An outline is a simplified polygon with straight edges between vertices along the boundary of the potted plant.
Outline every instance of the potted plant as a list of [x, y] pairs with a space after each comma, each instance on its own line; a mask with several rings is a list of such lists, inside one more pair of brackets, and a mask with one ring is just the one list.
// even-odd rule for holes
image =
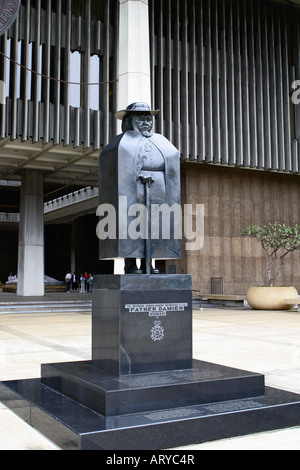
[[289, 309], [295, 306], [298, 302], [298, 291], [293, 287], [275, 287], [274, 282], [278, 277], [282, 270], [285, 258], [290, 253], [300, 248], [300, 225], [290, 226], [276, 222], [261, 227], [253, 224], [242, 230], [241, 235], [251, 237], [257, 240], [261, 245], [268, 259], [268, 265], [266, 271], [267, 272], [268, 286], [253, 286], [248, 289], [246, 297], [250, 306], [256, 309], [278, 310]]

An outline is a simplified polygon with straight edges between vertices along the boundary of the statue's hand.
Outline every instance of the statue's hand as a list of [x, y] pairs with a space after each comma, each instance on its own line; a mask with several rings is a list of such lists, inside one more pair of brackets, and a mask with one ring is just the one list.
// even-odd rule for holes
[[141, 175], [139, 175], [137, 179], [138, 180], [140, 179], [144, 185], [148, 184], [149, 188], [153, 182], [154, 184], [154, 181], [152, 177], [150, 176], [146, 176], [148, 177]]

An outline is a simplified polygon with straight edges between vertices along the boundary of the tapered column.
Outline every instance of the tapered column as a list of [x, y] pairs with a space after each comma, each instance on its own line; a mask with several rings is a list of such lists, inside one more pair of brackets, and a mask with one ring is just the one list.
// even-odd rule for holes
[[120, 0], [119, 52], [119, 65], [118, 104], [118, 109], [124, 109], [131, 103], [139, 101], [145, 102], [151, 105], [150, 55], [149, 26], [149, 19], [148, 0]]
[[44, 230], [43, 207], [43, 173], [35, 170], [23, 170], [22, 174], [20, 215], [19, 238], [18, 269], [18, 285], [17, 294], [20, 296], [44, 296]]
[[70, 262], [71, 268], [71, 273], [74, 273], [76, 270], [76, 234], [77, 222], [75, 219], [72, 223], [71, 234], [71, 264]]
[[[119, 45], [118, 95], [117, 96], [117, 104], [118, 110], [125, 109], [130, 104], [134, 102], [144, 102], [152, 106], [151, 95], [150, 58], [149, 18], [148, 0], [120, 0]], [[124, 259], [115, 259], [114, 266], [114, 270], [115, 274], [124, 274]], [[118, 133], [121, 133], [121, 121], [118, 121]]]

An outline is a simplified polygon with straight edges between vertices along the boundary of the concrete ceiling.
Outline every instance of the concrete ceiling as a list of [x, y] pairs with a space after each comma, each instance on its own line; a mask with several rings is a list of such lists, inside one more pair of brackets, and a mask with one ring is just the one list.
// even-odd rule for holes
[[[9, 137], [0, 139], [0, 180], [20, 181], [22, 169], [35, 169], [44, 171], [44, 182], [58, 186], [69, 185], [74, 185], [78, 187], [93, 186], [98, 186], [98, 158], [101, 150], [94, 151], [92, 148], [85, 149], [81, 146], [74, 149], [73, 146], [63, 146], [63, 144], [55, 145], [51, 142], [45, 145], [41, 142], [33, 143], [29, 141], [22, 142], [20, 138], [12, 141]], [[300, 5], [300, 0], [272, 0], [272, 3], [276, 3], [288, 5], [295, 7]]]
[[285, 2], [294, 3], [292, 4], [296, 5], [300, 6], [300, 0], [285, 0]]
[[0, 180], [14, 180], [19, 181], [21, 178], [21, 171], [24, 169], [31, 169], [42, 170], [44, 173], [44, 182], [60, 185], [71, 184], [81, 186], [98, 186], [98, 159], [100, 152], [99, 150], [95, 151], [91, 148], [85, 149], [81, 147], [74, 149], [73, 146], [53, 145], [52, 142], [44, 145], [40, 142], [34, 144], [29, 141], [23, 142], [19, 139], [11, 141], [10, 138], [0, 139]]
[[286, 6], [290, 5], [291, 6], [300, 6], [300, 0], [265, 0], [269, 3], [276, 3], [281, 4]]

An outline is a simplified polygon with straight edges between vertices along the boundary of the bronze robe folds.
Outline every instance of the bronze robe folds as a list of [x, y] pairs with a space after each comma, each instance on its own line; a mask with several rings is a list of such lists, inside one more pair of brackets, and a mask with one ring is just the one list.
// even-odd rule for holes
[[[116, 240], [110, 239], [100, 240], [100, 259], [127, 258], [145, 258], [145, 240], [141, 238], [133, 241], [128, 235], [128, 226], [136, 217], [128, 217], [128, 209], [135, 204], [145, 204], [145, 186], [138, 177], [151, 175], [154, 181], [150, 188], [151, 204], [166, 204], [170, 207], [175, 204], [180, 205], [180, 159], [178, 150], [164, 137], [159, 134], [154, 134], [149, 138], [143, 136], [132, 130], [116, 137], [101, 152], [99, 160], [99, 204], [111, 204], [116, 210], [117, 222]], [[158, 259], [176, 259], [181, 257], [181, 239], [174, 239], [174, 220], [171, 212], [170, 239], [163, 239], [161, 231], [158, 239], [151, 239], [151, 257]], [[121, 206], [119, 204], [121, 195], [127, 197], [127, 218], [124, 212], [124, 197]], [[122, 211], [122, 224], [125, 220], [126, 226], [120, 226], [119, 211]], [[123, 239], [126, 232], [127, 238]]]

